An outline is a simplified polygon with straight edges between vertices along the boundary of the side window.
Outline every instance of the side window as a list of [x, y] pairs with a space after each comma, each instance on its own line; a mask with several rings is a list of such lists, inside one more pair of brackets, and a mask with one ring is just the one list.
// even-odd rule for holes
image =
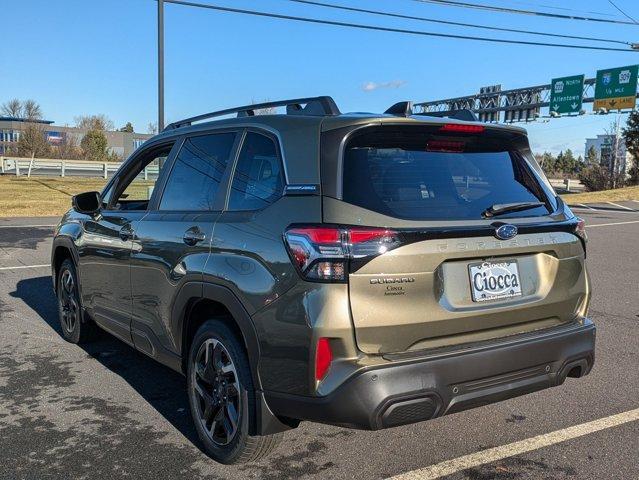
[[109, 203], [113, 209], [120, 210], [146, 210], [160, 173], [174, 144], [170, 144], [150, 152], [148, 156], [142, 157], [140, 161], [136, 163], [131, 171], [123, 173], [122, 179], [115, 189], [111, 188], [106, 193], [105, 202]]
[[187, 138], [176, 158], [167, 182], [160, 205], [160, 210], [170, 210], [201, 211], [212, 210], [214, 201], [222, 178], [229, 161], [235, 138], [235, 133], [220, 133]]
[[273, 203], [282, 195], [284, 184], [282, 169], [275, 142], [269, 137], [250, 131], [245, 137], [235, 170], [231, 189], [228, 210], [259, 210]]

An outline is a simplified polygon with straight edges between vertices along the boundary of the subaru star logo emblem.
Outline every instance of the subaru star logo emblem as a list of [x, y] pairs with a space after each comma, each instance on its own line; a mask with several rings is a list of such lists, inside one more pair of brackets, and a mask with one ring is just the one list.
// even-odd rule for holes
[[505, 224], [500, 226], [496, 229], [495, 234], [496, 238], [503, 240], [507, 240], [512, 238], [516, 236], [518, 232], [517, 226], [510, 224]]

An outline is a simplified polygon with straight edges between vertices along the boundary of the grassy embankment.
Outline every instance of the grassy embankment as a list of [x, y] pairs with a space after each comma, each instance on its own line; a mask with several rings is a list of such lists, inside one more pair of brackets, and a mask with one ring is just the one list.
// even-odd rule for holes
[[571, 205], [582, 203], [592, 203], [613, 202], [635, 200], [639, 200], [639, 186], [633, 186], [613, 190], [609, 190], [594, 192], [590, 192], [571, 194], [565, 194], [561, 195], [565, 202]]
[[[71, 207], [71, 197], [76, 194], [87, 191], [100, 191], [106, 183], [106, 179], [98, 178], [51, 178], [0, 176], [0, 217], [27, 216], [60, 216]], [[137, 188], [126, 190], [135, 198], [145, 198], [148, 186], [153, 185], [153, 181], [137, 181], [133, 184]]]

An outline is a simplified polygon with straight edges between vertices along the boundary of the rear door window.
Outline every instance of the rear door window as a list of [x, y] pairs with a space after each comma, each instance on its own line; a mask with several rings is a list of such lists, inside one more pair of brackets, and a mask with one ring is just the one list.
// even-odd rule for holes
[[480, 219], [485, 210], [495, 204], [527, 202], [544, 202], [542, 206], [523, 211], [500, 215], [499, 218], [548, 215], [556, 206], [533, 173], [523, 156], [506, 142], [487, 137], [445, 136], [430, 132], [391, 130], [385, 132], [383, 128], [356, 137], [346, 146], [343, 171], [343, 201], [392, 217], [413, 220], [449, 220]]
[[230, 195], [228, 209], [237, 211], [246, 210], [258, 210], [266, 207], [281, 197], [284, 185], [281, 163], [275, 142], [269, 137], [253, 132], [248, 132], [244, 141], [235, 170]]
[[233, 149], [236, 134], [231, 132], [197, 136], [186, 139], [176, 158], [165, 187], [160, 206], [160, 210], [178, 211], [206, 211], [213, 210], [214, 201]]

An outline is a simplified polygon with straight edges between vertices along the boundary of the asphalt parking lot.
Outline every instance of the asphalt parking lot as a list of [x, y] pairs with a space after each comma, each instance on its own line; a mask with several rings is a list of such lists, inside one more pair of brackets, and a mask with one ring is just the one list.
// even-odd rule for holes
[[[251, 478], [264, 480], [298, 478], [435, 478], [442, 473], [451, 479], [638, 479], [639, 471], [639, 203], [619, 201], [618, 205], [580, 206], [574, 209], [588, 221], [589, 247], [588, 262], [594, 293], [590, 313], [598, 327], [597, 360], [593, 372], [582, 380], [569, 379], [563, 386], [415, 425], [376, 432], [364, 432], [308, 423], [287, 434], [274, 454], [263, 462], [228, 468], [212, 462], [199, 450], [195, 432], [191, 426], [183, 378], [104, 333], [99, 341], [81, 347], [64, 342], [59, 333], [56, 308], [48, 266], [54, 218], [0, 219], [0, 478], [22, 479], [65, 478]], [[548, 433], [539, 444], [521, 442]]]

